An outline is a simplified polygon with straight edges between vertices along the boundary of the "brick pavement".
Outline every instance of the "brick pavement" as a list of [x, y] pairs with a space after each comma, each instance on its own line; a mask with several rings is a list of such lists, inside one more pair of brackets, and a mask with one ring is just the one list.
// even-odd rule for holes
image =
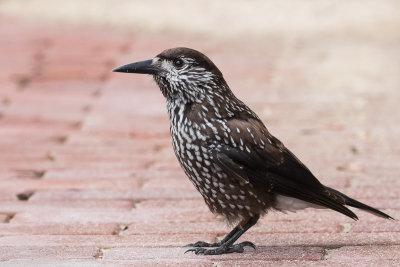
[[[113, 74], [109, 71], [114, 67], [131, 61], [150, 58], [165, 48], [174, 46], [177, 36], [137, 33], [104, 27], [88, 26], [65, 26], [0, 16], [0, 119], [0, 266], [48, 265], [53, 266], [94, 266], [102, 264], [116, 266], [309, 266], [329, 265], [334, 266], [395, 266], [400, 264], [400, 229], [398, 221], [386, 221], [357, 210], [361, 221], [355, 222], [335, 212], [309, 209], [299, 213], [284, 214], [272, 212], [241, 238], [258, 244], [258, 249], [241, 254], [205, 257], [185, 254], [182, 245], [199, 240], [216, 240], [229, 231], [222, 221], [210, 214], [199, 195], [180, 169], [171, 149], [164, 100], [150, 77]], [[236, 94], [248, 103], [267, 123], [271, 131], [279, 137], [305, 162], [324, 183], [381, 209], [396, 218], [400, 217], [400, 181], [398, 176], [400, 153], [398, 138], [400, 133], [398, 105], [400, 80], [398, 43], [391, 40], [370, 40], [362, 36], [334, 36], [329, 38], [288, 40], [271, 37], [252, 43], [231, 38], [229, 45], [221, 40], [210, 40], [189, 36], [181, 40], [180, 45], [198, 48], [207, 53], [218, 65]]]

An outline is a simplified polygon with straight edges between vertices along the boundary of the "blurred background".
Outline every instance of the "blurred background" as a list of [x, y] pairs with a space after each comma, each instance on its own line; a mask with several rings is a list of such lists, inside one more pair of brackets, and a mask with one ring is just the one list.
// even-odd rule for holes
[[[53, 243], [59, 259], [95, 258], [102, 254], [93, 245], [94, 236], [101, 236], [104, 247], [113, 248], [115, 258], [146, 257], [134, 250], [118, 250], [119, 244], [132, 247], [139, 238], [141, 246], [164, 246], [175, 248], [194, 239], [215, 239], [227, 230], [223, 223], [216, 223], [198, 194], [180, 169], [171, 147], [165, 101], [151, 77], [110, 72], [114, 67], [139, 60], [150, 59], [165, 49], [178, 46], [187, 46], [203, 52], [219, 67], [234, 93], [258, 113], [272, 133], [281, 139], [323, 182], [385, 211], [394, 217], [399, 215], [400, 110], [400, 0], [298, 1], [224, 0], [185, 1], [127, 0], [103, 1], [0, 0], [0, 243], [4, 244], [0, 259], [31, 259], [44, 256], [38, 249]], [[388, 237], [398, 230], [394, 225], [361, 213], [362, 221], [356, 225], [332, 212], [311, 210], [304, 214], [318, 214], [321, 224], [315, 225], [312, 216], [272, 214], [255, 228], [257, 233], [270, 233], [276, 230], [293, 235], [274, 238], [274, 244], [319, 245], [318, 237], [311, 234], [304, 239], [303, 233], [361, 233], [373, 243], [399, 244], [399, 239]], [[86, 247], [77, 251], [58, 243], [54, 245], [52, 236]], [[130, 240], [125, 243], [112, 241], [115, 236], [124, 236]], [[271, 241], [266, 239], [259, 242], [268, 245]], [[296, 220], [296, 225], [286, 223], [292, 219]], [[89, 235], [88, 239], [80, 239], [80, 235]]]
[[[362, 143], [348, 146], [371, 147], [362, 139], [371, 136], [386, 150], [394, 149], [393, 142], [382, 142], [397, 138], [399, 115], [397, 104], [400, 81], [400, 30], [399, 1], [348, 1], [341, 3], [334, 1], [213, 1], [209, 0], [198, 2], [178, 0], [168, 1], [90, 1], [59, 1], [41, 0], [21, 1], [1, 0], [0, 4], [1, 34], [0, 75], [2, 83], [0, 113], [2, 118], [4, 139], [2, 145], [10, 149], [21, 149], [23, 155], [34, 156], [29, 147], [22, 149], [22, 144], [37, 145], [37, 138], [48, 138], [70, 144], [83, 132], [122, 131], [121, 135], [147, 136], [155, 133], [168, 137], [168, 123], [165, 116], [164, 101], [150, 77], [113, 74], [109, 70], [119, 65], [152, 57], [170, 47], [187, 46], [204, 52], [218, 65], [235, 94], [251, 106], [283, 140], [298, 146], [310, 146], [308, 142], [296, 142], [298, 133], [310, 136], [310, 142], [316, 142], [315, 138], [327, 139], [342, 133], [341, 143], [356, 138]], [[302, 153], [312, 162], [316, 153], [326, 154], [326, 151]], [[150, 131], [144, 126], [152, 122], [155, 128]], [[32, 127], [37, 127], [38, 136], [34, 136]]]

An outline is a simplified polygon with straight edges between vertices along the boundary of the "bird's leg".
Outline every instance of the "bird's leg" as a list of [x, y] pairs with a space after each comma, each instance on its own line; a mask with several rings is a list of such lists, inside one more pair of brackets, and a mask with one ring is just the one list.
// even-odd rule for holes
[[[195, 252], [195, 254], [213, 255], [217, 255], [238, 252], [236, 253], [240, 253], [244, 252], [244, 247], [249, 246], [255, 249], [255, 245], [252, 243], [247, 241], [236, 244], [233, 243], [244, 233], [254, 225], [255, 225], [259, 218], [259, 214], [251, 218], [243, 225], [239, 225], [234, 228], [224, 239], [219, 242], [215, 243], [208, 243], [199, 241], [194, 244], [189, 244], [195, 246], [195, 248], [187, 250], [186, 252]], [[203, 247], [217, 247], [214, 249], [206, 249]]]

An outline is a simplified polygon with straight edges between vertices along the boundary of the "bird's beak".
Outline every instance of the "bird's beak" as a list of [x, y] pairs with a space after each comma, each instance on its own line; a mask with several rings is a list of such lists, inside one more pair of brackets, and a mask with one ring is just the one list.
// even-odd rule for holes
[[152, 60], [150, 59], [151, 60], [146, 60], [129, 64], [123, 65], [112, 70], [114, 72], [136, 73], [143, 74], [150, 74], [155, 75], [159, 74], [162, 70], [162, 69], [156, 66], [152, 65]]

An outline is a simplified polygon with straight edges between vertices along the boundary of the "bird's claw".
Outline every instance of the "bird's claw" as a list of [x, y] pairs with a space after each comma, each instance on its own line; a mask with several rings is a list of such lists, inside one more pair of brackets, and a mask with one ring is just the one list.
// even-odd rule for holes
[[195, 243], [191, 243], [184, 246], [185, 247], [218, 247], [222, 245], [219, 243], [208, 243], [203, 241], [199, 241]]
[[[223, 245], [218, 247], [214, 249], [206, 249], [202, 247], [196, 247], [188, 250], [184, 253], [190, 252], [194, 252], [197, 255], [201, 254], [206, 255], [218, 255], [232, 253], [243, 253], [244, 251], [244, 247], [248, 246], [254, 248], [252, 249], [256, 249], [256, 247], [253, 243], [246, 241], [241, 243], [232, 245], [228, 247]], [[196, 244], [200, 242], [195, 243]]]

